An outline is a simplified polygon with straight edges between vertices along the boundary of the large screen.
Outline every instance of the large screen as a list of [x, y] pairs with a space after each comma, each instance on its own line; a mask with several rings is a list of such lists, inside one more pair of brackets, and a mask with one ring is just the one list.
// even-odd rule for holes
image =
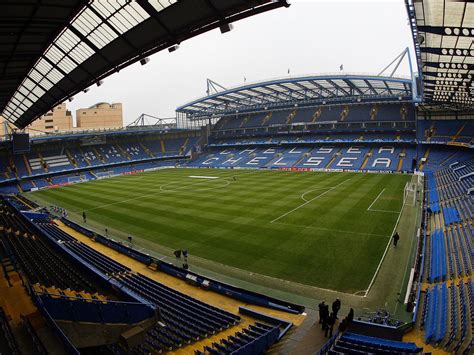
[[12, 147], [13, 153], [17, 153], [29, 151], [30, 149], [30, 141], [29, 134], [25, 133], [14, 133], [16, 134], [12, 134]]

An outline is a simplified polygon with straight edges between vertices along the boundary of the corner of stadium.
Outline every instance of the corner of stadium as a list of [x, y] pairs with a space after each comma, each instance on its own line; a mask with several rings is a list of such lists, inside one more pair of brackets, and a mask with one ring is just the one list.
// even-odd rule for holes
[[[287, 0], [49, 1], [0, 2], [0, 20], [5, 34], [0, 39], [0, 166], [0, 354], [297, 354], [473, 354], [474, 346], [473, 212], [474, 208], [474, 5], [470, 0], [404, 0], [413, 42], [378, 74], [335, 73], [280, 77], [227, 88], [208, 78], [206, 95], [178, 106], [174, 117], [164, 119], [144, 114], [124, 128], [87, 124], [87, 112], [106, 112], [122, 119], [122, 104], [102, 102], [82, 110], [75, 127], [65, 103], [134, 63], [146, 64], [150, 56], [163, 50], [176, 51], [181, 43], [214, 29], [229, 33], [237, 21], [271, 11], [292, 11]], [[410, 77], [395, 74], [403, 61], [410, 66]], [[53, 126], [56, 115], [67, 118], [69, 126]]]

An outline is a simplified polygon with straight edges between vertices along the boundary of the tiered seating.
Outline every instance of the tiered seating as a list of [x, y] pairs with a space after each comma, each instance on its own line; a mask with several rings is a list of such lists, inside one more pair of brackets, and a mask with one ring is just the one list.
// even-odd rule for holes
[[41, 301], [42, 306], [46, 309], [52, 318], [56, 320], [65, 320], [75, 322], [86, 322], [91, 323], [114, 324], [120, 323], [127, 324], [131, 324], [138, 323], [146, 319], [153, 318], [155, 314], [154, 308], [148, 305], [137, 302], [120, 302], [105, 299], [103, 296], [95, 295], [85, 298], [78, 294], [68, 295], [62, 292], [54, 294], [41, 292], [35, 294]]
[[445, 225], [448, 225], [460, 222], [461, 220], [458, 212], [456, 208], [452, 207], [443, 207], [443, 212]]
[[428, 189], [429, 197], [429, 206], [432, 212], [434, 213], [438, 213], [440, 212], [439, 199], [438, 192], [436, 188], [436, 183], [433, 172], [427, 172], [425, 176], [426, 176], [427, 185]]
[[5, 244], [14, 256], [16, 261], [20, 264], [32, 284], [39, 283], [48, 287], [53, 286], [65, 289], [86, 290], [95, 292], [95, 288], [81, 274], [74, 265], [65, 258], [42, 237], [36, 235], [32, 235], [29, 229], [21, 219], [9, 210], [7, 206], [3, 204], [2, 209], [2, 224], [7, 228], [3, 231]]
[[402, 342], [375, 337], [346, 332], [338, 337], [328, 352], [331, 354], [408, 354], [420, 354], [423, 350], [414, 343]]
[[131, 156], [133, 160], [138, 160], [145, 159], [149, 158], [149, 157], [139, 144], [135, 143], [129, 143], [127, 144], [123, 144], [123, 149]]
[[[235, 324], [241, 319], [237, 316], [189, 297], [168, 287], [139, 274], [128, 274], [117, 275], [117, 277], [123, 285], [152, 303], [160, 307], [160, 312], [165, 323], [169, 326], [168, 330], [174, 334], [173, 340], [174, 346], [179, 346], [183, 343], [207, 337], [210, 334], [214, 334]], [[183, 337], [183, 332], [188, 335]]]
[[447, 279], [446, 256], [446, 248], [445, 248], [444, 231], [440, 229], [432, 231], [430, 245], [431, 243], [431, 263], [429, 271], [429, 276], [428, 278], [429, 282], [435, 282], [443, 280], [443, 281]]
[[220, 354], [247, 355], [264, 353], [267, 349], [277, 341], [279, 334], [279, 326], [272, 326], [257, 322], [257, 323], [251, 325], [247, 328], [233, 335], [212, 344], [212, 346], [205, 346], [203, 351], [196, 350], [194, 355], [215, 354]]
[[[114, 277], [125, 287], [152, 303], [160, 307], [160, 313], [168, 327], [162, 328], [158, 326], [149, 334], [162, 350], [181, 346], [183, 344], [203, 338], [229, 327], [239, 321], [239, 317], [189, 297], [166, 286], [152, 280], [140, 274], [131, 274], [130, 269], [103, 255], [91, 248], [69, 236], [53, 224], [41, 226], [48, 234], [57, 240], [65, 247], [81, 258], [87, 263], [106, 275]], [[159, 341], [162, 337], [165, 341]]]
[[110, 145], [106, 146], [99, 146], [98, 150], [101, 155], [106, 161], [108, 163], [114, 163], [126, 161], [127, 159], [121, 155], [121, 154], [113, 145]]
[[48, 287], [55, 286], [63, 289], [86, 290], [89, 292], [95, 292], [94, 287], [81, 274], [74, 266], [52, 248], [40, 237], [33, 237], [17, 236], [11, 233], [7, 233], [7, 240], [22, 268], [28, 276], [31, 283], [39, 283]]
[[73, 168], [67, 156], [58, 151], [56, 152], [48, 152], [49, 155], [47, 155], [43, 154], [43, 161], [45, 162], [48, 169], [48, 172], [60, 171], [69, 170]]
[[[269, 145], [265, 147], [253, 146], [239, 147], [235, 145], [231, 147], [221, 147], [212, 150], [193, 161], [189, 162], [188, 166], [199, 167], [235, 167], [258, 168], [271, 168], [275, 169], [290, 168], [322, 169], [326, 168], [342, 170], [358, 170], [362, 169], [376, 171], [396, 171], [399, 161], [399, 149], [394, 147], [371, 147], [363, 145], [354, 145], [341, 147], [335, 145], [320, 145], [309, 147], [305, 145], [295, 146], [288, 144], [284, 147]], [[414, 148], [404, 159], [408, 161], [406, 171], [410, 171], [412, 159], [415, 153]], [[373, 151], [365, 167], [363, 164], [368, 155], [369, 151]]]
[[[71, 266], [63, 255], [59, 256], [61, 248], [68, 250], [94, 271], [108, 276], [109, 280], [113, 279], [115, 284], [119, 283], [122, 289], [160, 308], [161, 321], [146, 335], [146, 341], [139, 346], [135, 350], [141, 353], [146, 349], [161, 352], [177, 348], [181, 346], [207, 337], [232, 326], [239, 322], [240, 317], [187, 296], [169, 287], [148, 278], [138, 273], [132, 273], [130, 269], [124, 266], [73, 238], [59, 228], [53, 223], [45, 223], [42, 219], [31, 221], [44, 232], [44, 236], [17, 235], [9, 230], [2, 231], [6, 234], [7, 245], [19, 259], [22, 266], [32, 283], [40, 283], [43, 287], [35, 286], [40, 294], [44, 294], [45, 287], [55, 287], [56, 294], [75, 298], [78, 294], [60, 290], [84, 290], [91, 293], [95, 291]], [[64, 306], [60, 309], [54, 309], [53, 299], [48, 296], [43, 301], [51, 305], [52, 312], [58, 319], [85, 319], [88, 315], [75, 312], [72, 318], [71, 307]], [[24, 225], [27, 221], [23, 221], [10, 212], [7, 204], [3, 203], [2, 212], [8, 209], [7, 213], [0, 214], [2, 224], [14, 224], [15, 230], [21, 228], [27, 230]], [[122, 314], [122, 318], [114, 316], [113, 312], [107, 311], [107, 319], [117, 319], [117, 323], [126, 316], [126, 312]], [[58, 245], [53, 248], [52, 241], [46, 235], [55, 241]], [[74, 303], [74, 309], [79, 309], [82, 305]]]
[[370, 149], [360, 146], [353, 146], [346, 148], [342, 148], [340, 152], [340, 156], [333, 161], [329, 168], [334, 169], [348, 169], [357, 170], [361, 167], [365, 157], [369, 150]]
[[448, 293], [446, 284], [444, 284], [434, 286], [426, 291], [426, 306], [427, 308], [424, 321], [425, 337], [425, 343], [440, 343], [446, 335], [447, 323], [448, 299]]
[[19, 177], [26, 176], [30, 175], [25, 162], [26, 158], [24, 158], [24, 154], [16, 154], [12, 156], [11, 157], [13, 162], [13, 166], [12, 166], [16, 173]]
[[429, 140], [430, 142], [445, 143], [452, 142], [469, 143], [473, 141], [474, 123], [472, 120], [420, 120], [418, 124], [422, 133], [421, 140]]
[[17, 344], [15, 340], [7, 318], [4, 311], [0, 306], [0, 354], [12, 354], [14, 355], [21, 354]]
[[473, 320], [474, 313], [472, 293], [473, 281], [470, 280], [466, 283], [462, 282], [456, 283], [452, 283], [450, 287], [445, 283], [427, 289], [426, 293], [425, 306], [422, 323], [425, 333], [425, 339], [426, 343], [436, 344], [442, 347], [451, 353], [462, 354], [469, 354], [472, 344], [472, 335], [468, 334], [469, 326], [469, 320]]
[[425, 259], [425, 269], [427, 273], [427, 281], [431, 283], [440, 282], [450, 279], [454, 280], [450, 284], [444, 283], [430, 286], [426, 291], [422, 322], [425, 330], [425, 339], [427, 343], [437, 344], [452, 353], [467, 354], [472, 350], [472, 335], [468, 333], [469, 327], [469, 319], [472, 323], [472, 303], [466, 291], [472, 283], [472, 279], [464, 285], [465, 277], [472, 274], [474, 256], [472, 223], [473, 199], [466, 193], [474, 180], [471, 176], [464, 181], [459, 179], [462, 175], [471, 171], [473, 159], [468, 157], [464, 152], [442, 152], [435, 149], [434, 156], [430, 155], [431, 163], [425, 174], [427, 188], [426, 192], [428, 212], [428, 220], [425, 227], [427, 231], [431, 230], [431, 237], [426, 240], [427, 244]]
[[[298, 123], [313, 123], [336, 122], [364, 122], [377, 120], [378, 121], [413, 121], [415, 117], [414, 109], [411, 105], [395, 104], [367, 105], [363, 103], [356, 105], [346, 105], [324, 106], [308, 108], [288, 109], [249, 115], [245, 114], [234, 117], [225, 117], [218, 121], [213, 128], [215, 130], [231, 130], [241, 128], [251, 128], [276, 125]], [[294, 112], [294, 118], [288, 123], [288, 116]], [[319, 115], [315, 115], [319, 109], [321, 113]], [[376, 112], [375, 116], [371, 113]], [[271, 117], [267, 120], [264, 118]]]
[[78, 149], [70, 149], [70, 152], [78, 166], [80, 167], [84, 167], [100, 165], [103, 164], [92, 149], [85, 147], [80, 148], [82, 149], [76, 148]]

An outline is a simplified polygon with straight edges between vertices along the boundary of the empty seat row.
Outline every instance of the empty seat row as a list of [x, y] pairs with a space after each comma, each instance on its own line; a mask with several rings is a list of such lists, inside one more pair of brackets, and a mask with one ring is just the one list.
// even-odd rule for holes
[[409, 353], [414, 354], [420, 354], [423, 350], [414, 343], [397, 341], [347, 332], [340, 335], [336, 340], [328, 352], [331, 353], [356, 354], [405, 354]]
[[0, 307], [0, 354], [8, 354], [17, 355], [21, 354], [12, 332], [6, 315], [2, 307]]
[[213, 342], [211, 346], [205, 346], [203, 351], [195, 350], [195, 355], [213, 354], [218, 355], [222, 354], [243, 355], [261, 354], [271, 347], [278, 339], [279, 335], [279, 325], [269, 325], [257, 322], [231, 336], [222, 339], [218, 342]]

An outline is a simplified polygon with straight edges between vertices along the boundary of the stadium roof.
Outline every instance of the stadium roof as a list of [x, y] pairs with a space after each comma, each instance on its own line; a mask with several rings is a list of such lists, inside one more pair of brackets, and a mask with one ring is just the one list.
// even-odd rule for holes
[[474, 3], [470, 0], [406, 0], [414, 41], [420, 73], [423, 79], [424, 103], [433, 106], [442, 106], [452, 109], [474, 109], [474, 89], [473, 85], [474, 63]]
[[177, 112], [184, 113], [190, 118], [198, 118], [219, 115], [233, 114], [240, 112], [272, 108], [287, 107], [292, 105], [307, 106], [321, 104], [335, 104], [382, 101], [412, 101], [412, 80], [408, 78], [400, 78], [364, 75], [337, 75], [322, 75], [298, 77], [290, 77], [246, 85], [218, 92], [193, 101], [177, 108]]
[[125, 0], [104, 1], [92, 0], [5, 0], [0, 3], [0, 24], [2, 31], [0, 35], [0, 113], [19, 128], [23, 128], [56, 105], [94, 84], [100, 84], [101, 79], [149, 55], [207, 31], [258, 13], [288, 5], [286, 0], [140, 0], [133, 1]]

